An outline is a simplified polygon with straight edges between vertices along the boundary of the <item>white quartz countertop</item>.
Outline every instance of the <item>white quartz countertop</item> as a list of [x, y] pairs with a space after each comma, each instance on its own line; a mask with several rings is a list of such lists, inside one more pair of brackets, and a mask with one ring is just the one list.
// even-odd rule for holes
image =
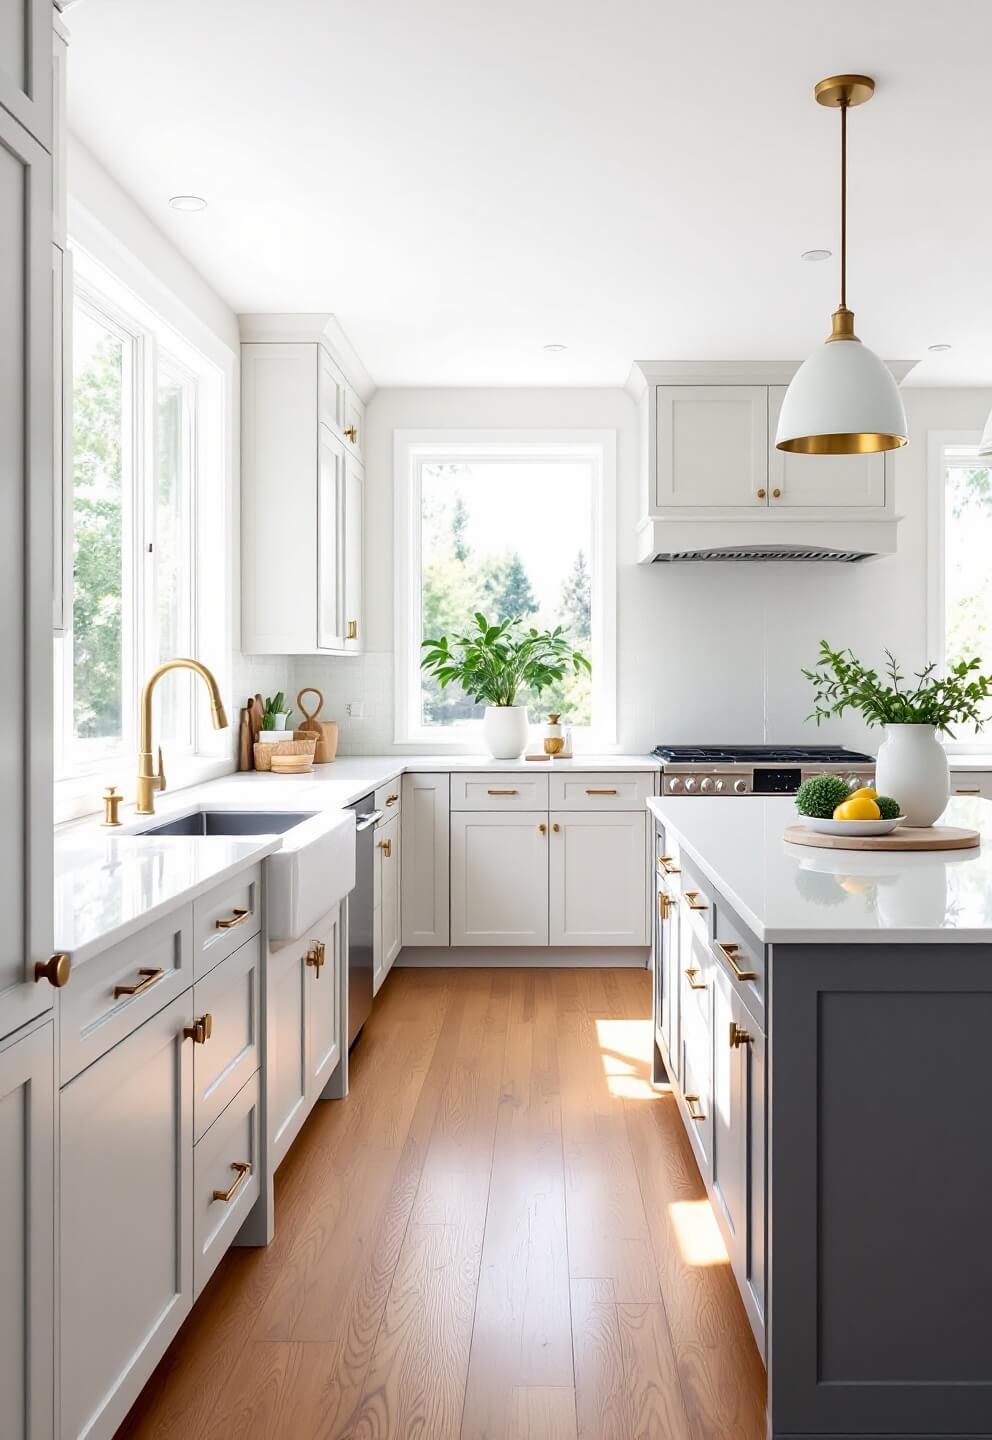
[[196, 897], [224, 879], [252, 865], [279, 848], [279, 836], [229, 838], [126, 836], [118, 832], [80, 831], [58, 837], [55, 847], [54, 931], [58, 950], [67, 952], [74, 963], [80, 963]]
[[[55, 844], [55, 945], [78, 962], [123, 939], [158, 916], [178, 907], [233, 873], [276, 851], [288, 856], [337, 824], [341, 810], [408, 771], [477, 771], [490, 773], [570, 771], [658, 771], [658, 762], [649, 756], [586, 756], [570, 761], [533, 762], [496, 760], [480, 755], [396, 755], [388, 756], [349, 756], [295, 777], [256, 772], [234, 773], [203, 784], [155, 797], [155, 817], [136, 816], [132, 806], [121, 807], [122, 828], [112, 831], [101, 826], [98, 815], [57, 830]], [[233, 838], [140, 836], [139, 829], [207, 807], [212, 809], [311, 812], [311, 818], [282, 835]]]
[[767, 943], [992, 942], [992, 801], [954, 796], [940, 822], [980, 830], [983, 844], [970, 850], [908, 853], [825, 850], [787, 844], [783, 837], [786, 826], [798, 821], [793, 801], [789, 797], [650, 798], [647, 806], [677, 840], [685, 856], [718, 891], [759, 938]]

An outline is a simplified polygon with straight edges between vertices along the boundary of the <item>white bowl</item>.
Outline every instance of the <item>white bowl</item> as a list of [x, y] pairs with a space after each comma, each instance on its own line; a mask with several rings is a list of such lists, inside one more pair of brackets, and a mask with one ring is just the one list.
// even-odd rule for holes
[[904, 816], [886, 820], [839, 820], [800, 816], [800, 822], [817, 832], [832, 835], [848, 835], [858, 837], [880, 836], [889, 834], [906, 821]]

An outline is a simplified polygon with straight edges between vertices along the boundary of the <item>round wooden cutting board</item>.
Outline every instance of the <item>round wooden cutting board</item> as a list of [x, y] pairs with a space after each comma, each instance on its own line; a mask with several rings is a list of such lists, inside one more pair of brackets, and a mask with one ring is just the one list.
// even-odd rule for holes
[[980, 844], [980, 833], [971, 829], [946, 826], [936, 826], [925, 828], [899, 827], [886, 835], [872, 836], [839, 835], [816, 832], [802, 825], [795, 825], [785, 828], [784, 837], [787, 842], [818, 848], [846, 850], [885, 851], [932, 851], [974, 848]]

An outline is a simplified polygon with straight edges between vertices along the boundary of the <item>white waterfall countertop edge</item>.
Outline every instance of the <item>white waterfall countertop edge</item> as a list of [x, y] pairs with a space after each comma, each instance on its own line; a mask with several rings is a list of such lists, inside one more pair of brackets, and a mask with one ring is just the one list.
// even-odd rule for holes
[[[495, 760], [483, 755], [395, 755], [387, 756], [346, 756], [297, 777], [238, 771], [203, 784], [155, 797], [155, 817], [136, 816], [131, 805], [121, 808], [122, 827], [112, 830], [101, 825], [98, 815], [57, 828], [55, 839], [55, 946], [78, 964], [134, 933], [157, 918], [191, 901], [225, 878], [279, 851], [287, 857], [341, 824], [341, 810], [406, 773], [464, 771], [498, 773], [567, 771], [659, 771], [658, 761], [649, 756], [582, 756], [569, 761], [540, 762]], [[137, 833], [151, 825], [203, 809], [312, 812], [311, 818], [280, 836], [220, 837], [164, 837]]]
[[982, 834], [982, 845], [967, 850], [911, 853], [819, 849], [786, 843], [784, 830], [798, 819], [791, 797], [656, 797], [647, 801], [650, 811], [678, 841], [682, 853], [764, 943], [992, 943], [992, 800], [953, 796], [940, 823], [976, 829]]

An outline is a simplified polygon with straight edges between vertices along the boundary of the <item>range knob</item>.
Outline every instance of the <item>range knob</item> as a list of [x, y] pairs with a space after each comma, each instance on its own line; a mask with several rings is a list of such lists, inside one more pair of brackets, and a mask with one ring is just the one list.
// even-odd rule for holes
[[734, 782], [734, 789], [736, 793], [743, 794], [747, 792], [747, 782], [743, 779], [739, 779]]
[[668, 783], [668, 788], [670, 792], [678, 792], [682, 787], [682, 782], [680, 778], [676, 776], [671, 778]]
[[724, 783], [723, 779], [717, 779], [715, 783], [715, 788], [717, 792], [722, 792], [724, 788]]
[[710, 777], [704, 777], [700, 784], [701, 792], [708, 793], [714, 790], [715, 786], [714, 780]]
[[687, 793], [695, 791], [697, 787], [697, 783], [695, 779], [690, 777], [685, 780], [685, 789]]

